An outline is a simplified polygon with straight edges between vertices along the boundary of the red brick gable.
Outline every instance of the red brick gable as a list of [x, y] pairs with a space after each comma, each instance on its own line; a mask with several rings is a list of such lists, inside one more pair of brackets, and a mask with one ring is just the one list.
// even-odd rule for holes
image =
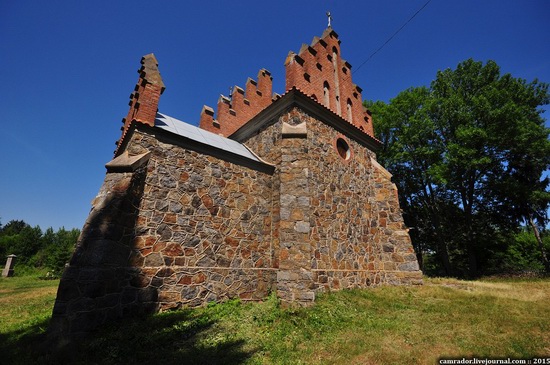
[[238, 129], [272, 102], [272, 78], [269, 71], [263, 69], [258, 72], [257, 82], [249, 77], [244, 90], [238, 86], [234, 86], [230, 98], [220, 94], [217, 105], [216, 119], [214, 116], [214, 109], [205, 105], [201, 111], [199, 127], [208, 131], [226, 136], [230, 135]]
[[158, 68], [158, 62], [153, 53], [141, 57], [141, 67], [138, 71], [139, 77], [133, 92], [130, 96], [129, 109], [127, 116], [122, 120], [123, 124], [121, 137], [117, 143], [117, 147], [116, 154], [132, 122], [138, 122], [146, 124], [154, 127], [160, 96], [166, 90]]
[[[374, 137], [372, 118], [362, 103], [361, 88], [352, 83], [351, 65], [341, 57], [340, 44], [337, 33], [329, 26], [320, 37], [315, 37], [310, 45], [304, 44], [298, 53], [290, 52], [285, 62], [286, 76], [286, 91], [295, 88], [319, 103], [370, 137]], [[216, 110], [205, 105], [200, 114], [199, 128], [227, 137], [234, 133], [281, 96], [272, 92], [272, 78], [269, 71], [261, 68], [255, 81], [249, 77], [244, 88], [235, 85], [229, 97], [220, 94]], [[153, 126], [158, 108], [159, 99], [165, 87], [158, 69], [158, 62], [152, 53], [141, 58], [142, 67], [137, 71], [140, 75], [134, 91], [130, 97], [130, 109], [127, 116], [123, 120], [122, 136], [117, 145], [121, 144], [131, 123], [138, 122]]]
[[[355, 126], [368, 135], [374, 137], [372, 118], [362, 103], [361, 88], [352, 83], [351, 65], [341, 57], [340, 44], [337, 33], [329, 26], [320, 38], [315, 36], [311, 45], [304, 44], [298, 53], [290, 52], [285, 62], [286, 74], [286, 91], [295, 87]], [[221, 95], [218, 101], [216, 114], [213, 108], [206, 106], [202, 109], [199, 126], [206, 130], [226, 136], [231, 135], [279, 97], [276, 93], [272, 98], [272, 79], [269, 72], [264, 69], [259, 72], [257, 82], [249, 78], [244, 89], [235, 86], [230, 97]]]
[[296, 87], [330, 109], [341, 117], [366, 133], [374, 137], [371, 117], [362, 104], [361, 88], [352, 83], [351, 65], [341, 57], [340, 44], [337, 33], [329, 27], [324, 32], [321, 38], [315, 37], [310, 45], [303, 44], [298, 53], [290, 52], [285, 62], [286, 72], [286, 90]]

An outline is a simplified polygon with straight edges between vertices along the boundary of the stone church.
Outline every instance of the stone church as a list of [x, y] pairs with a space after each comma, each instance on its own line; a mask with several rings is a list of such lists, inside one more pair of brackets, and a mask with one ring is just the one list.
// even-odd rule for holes
[[362, 104], [361, 88], [352, 82], [351, 65], [341, 57], [340, 40], [330, 25], [323, 34], [286, 57], [286, 91], [281, 95], [272, 92], [272, 77], [266, 69], [260, 70], [256, 80], [249, 78], [243, 88], [235, 86], [229, 96], [220, 96], [215, 109], [204, 105], [197, 127], [158, 111], [159, 99], [165, 89], [155, 56], [151, 54], [142, 57], [138, 81], [130, 98], [130, 109], [123, 121], [122, 131], [113, 160], [106, 164], [106, 176], [85, 223], [74, 254], [61, 279], [50, 327], [52, 335], [70, 338], [87, 333], [103, 323], [116, 319], [232, 298], [259, 301], [274, 292], [284, 305], [310, 305], [318, 292], [383, 285], [422, 284], [422, 277], [398, 203], [398, 193], [389, 173], [376, 160], [376, 151], [382, 145], [375, 137], [370, 113]]

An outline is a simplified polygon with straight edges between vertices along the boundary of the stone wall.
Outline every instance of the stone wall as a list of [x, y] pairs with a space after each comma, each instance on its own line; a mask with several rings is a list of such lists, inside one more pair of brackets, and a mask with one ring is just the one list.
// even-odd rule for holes
[[208, 301], [216, 301], [233, 297], [258, 300], [266, 296], [273, 282], [272, 231], [272, 176], [168, 143], [164, 143], [146, 134], [136, 132], [129, 146], [129, 154], [138, 154], [148, 151], [154, 152], [149, 162], [143, 198], [140, 205], [132, 258], [135, 265], [142, 268], [144, 285], [151, 285], [156, 282], [159, 289], [159, 302], [161, 310], [185, 305], [196, 306]]
[[275, 284], [272, 214], [272, 176], [207, 155], [186, 149], [163, 139], [162, 133], [152, 136], [148, 127], [144, 131], [136, 130], [128, 135], [127, 150], [131, 156], [151, 152], [145, 165], [132, 172], [109, 172], [96, 199], [73, 256], [61, 279], [49, 334], [55, 338], [73, 338], [89, 332], [98, 326], [113, 319], [185, 306], [197, 306], [209, 302], [238, 297], [244, 300], [258, 300], [266, 297]]
[[[391, 182], [391, 175], [375, 161], [375, 154], [352, 139], [346, 137], [321, 122], [308, 118], [308, 155], [312, 157], [308, 164], [308, 177], [310, 185], [315, 187], [311, 192], [311, 264], [317, 291], [357, 287], [365, 287], [382, 283], [399, 284], [416, 284], [421, 282], [421, 275], [410, 239], [403, 221], [399, 205], [396, 186]], [[348, 159], [341, 157], [336, 146], [338, 139], [342, 139], [349, 147]]]
[[[384, 284], [420, 284], [422, 279], [410, 239], [403, 222], [395, 186], [391, 181], [391, 175], [375, 161], [375, 154], [364, 146], [297, 108], [293, 109], [279, 117], [277, 121], [245, 141], [259, 156], [269, 161], [276, 160], [279, 167], [274, 179], [279, 182], [279, 253], [279, 270], [277, 274], [277, 294], [285, 302], [306, 305], [314, 300], [315, 292]], [[307, 132], [301, 136], [283, 134], [284, 125], [299, 126]], [[347, 159], [340, 156], [337, 147], [337, 139], [342, 139], [349, 147]]]

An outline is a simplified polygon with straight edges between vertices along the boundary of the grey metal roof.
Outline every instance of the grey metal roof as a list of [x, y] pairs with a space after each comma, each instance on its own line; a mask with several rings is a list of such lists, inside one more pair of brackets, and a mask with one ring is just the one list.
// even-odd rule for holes
[[238, 142], [210, 132], [171, 117], [160, 113], [157, 113], [155, 121], [155, 126], [171, 133], [188, 138], [197, 142], [223, 150], [255, 161], [262, 162], [242, 144]]

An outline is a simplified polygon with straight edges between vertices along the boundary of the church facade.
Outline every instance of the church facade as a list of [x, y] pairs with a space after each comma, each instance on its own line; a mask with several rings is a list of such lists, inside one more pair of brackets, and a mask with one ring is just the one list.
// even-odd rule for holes
[[59, 336], [72, 337], [87, 333], [103, 323], [114, 319], [234, 298], [262, 300], [275, 291], [283, 304], [304, 306], [313, 303], [317, 292], [386, 285], [422, 284], [422, 276], [399, 206], [396, 186], [391, 181], [391, 174], [376, 162], [376, 151], [381, 145], [374, 135], [371, 116], [362, 104], [361, 89], [351, 82], [351, 65], [341, 58], [339, 35], [330, 27], [309, 45], [303, 45], [298, 53], [290, 52], [286, 60], [286, 91], [281, 95], [273, 94], [271, 74], [261, 69], [256, 80], [249, 79], [244, 88], [234, 87], [230, 97], [220, 96], [216, 110], [205, 105], [200, 115], [199, 128], [158, 111], [159, 100], [165, 88], [154, 55], [143, 56], [138, 82], [131, 96], [129, 113], [124, 120], [114, 159], [106, 164], [107, 173], [81, 234], [74, 254], [61, 279], [49, 332]]

